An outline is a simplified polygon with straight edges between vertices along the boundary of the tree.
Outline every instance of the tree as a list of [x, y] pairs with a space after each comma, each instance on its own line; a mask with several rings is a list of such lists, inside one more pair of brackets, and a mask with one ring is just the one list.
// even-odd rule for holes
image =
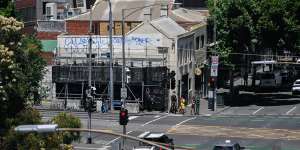
[[39, 83], [42, 78], [43, 74], [43, 70], [46, 63], [39, 55], [41, 45], [39, 41], [33, 37], [29, 37], [22, 35], [20, 31], [23, 27], [23, 23], [17, 21], [13, 17], [8, 18], [1, 16], [0, 17], [0, 75], [2, 79], [0, 89], [0, 119], [2, 120], [0, 123], [0, 128], [8, 129], [10, 127], [5, 125], [8, 119], [16, 117], [17, 114], [24, 109], [25, 109], [29, 102], [38, 101], [39, 97], [38, 93], [36, 92], [39, 87]]
[[16, 14], [14, 4], [12, 1], [13, 0], [1, 0], [0, 3], [0, 15], [8, 17], [16, 17]]
[[[36, 133], [29, 133], [25, 134], [17, 133], [11, 128], [4, 137], [3, 143], [0, 143], [0, 149], [18, 150], [39, 149], [73, 149], [69, 145], [72, 141], [80, 139], [80, 134], [75, 132], [74, 133], [68, 132], [44, 133], [46, 134]], [[41, 117], [38, 111], [29, 107], [20, 112], [15, 118], [10, 119], [9, 124], [13, 127], [20, 124], [42, 124]], [[62, 113], [57, 116], [53, 118], [53, 123], [58, 123], [59, 127], [72, 128], [81, 128], [80, 120], [76, 117], [65, 113]]]
[[[299, 51], [300, 28], [299, 23], [300, 1], [294, 0], [267, 0], [263, 1], [259, 0], [210, 0], [208, 4], [211, 14], [210, 21], [216, 19], [217, 31], [217, 40], [219, 43], [217, 47], [217, 51], [223, 59], [221, 61], [236, 64], [240, 64], [242, 58], [240, 53], [247, 53], [254, 44], [259, 50], [271, 49], [275, 52], [284, 49], [296, 52]], [[214, 7], [214, 2], [216, 2], [216, 7]], [[256, 43], [252, 42], [254, 41], [259, 41]]]

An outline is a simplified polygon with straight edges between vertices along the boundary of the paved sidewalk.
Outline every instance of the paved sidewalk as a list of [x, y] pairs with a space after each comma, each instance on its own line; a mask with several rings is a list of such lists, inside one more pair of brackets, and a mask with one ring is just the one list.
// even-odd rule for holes
[[[208, 103], [207, 99], [201, 99], [200, 102], [200, 114], [198, 115], [208, 116], [217, 114], [222, 111], [223, 111], [229, 107], [223, 106], [225, 107], [218, 107], [214, 110], [216, 111], [212, 111], [208, 109]], [[133, 116], [151, 115], [172, 114], [173, 113], [168, 113], [168, 111], [163, 112], [159, 111], [151, 111], [143, 110], [145, 111], [141, 111], [138, 113], [128, 113]], [[60, 109], [62, 110], [56, 109], [51, 109], [48, 107], [44, 105], [39, 105], [41, 106], [35, 106], [35, 108], [41, 111], [51, 111], [64, 112], [62, 111], [71, 112], [84, 112], [82, 111], [78, 111], [66, 110]], [[193, 115], [195, 114], [191, 114], [191, 104], [190, 104], [186, 106], [185, 113], [184, 115]], [[102, 113], [104, 114], [117, 115], [119, 114], [119, 110], [115, 110], [112, 112]], [[177, 114], [179, 114], [178, 111]]]
[[[210, 111], [212, 110], [208, 109], [208, 103], [207, 99], [201, 99], [200, 102], [200, 110], [199, 115], [204, 116], [209, 116], [217, 114], [220, 112], [221, 112], [227, 109], [229, 107], [223, 106], [225, 107], [220, 107], [216, 106], [218, 107], [214, 110], [216, 111]], [[191, 113], [191, 104], [186, 107], [186, 111], [185, 115], [194, 115], [192, 114]]]

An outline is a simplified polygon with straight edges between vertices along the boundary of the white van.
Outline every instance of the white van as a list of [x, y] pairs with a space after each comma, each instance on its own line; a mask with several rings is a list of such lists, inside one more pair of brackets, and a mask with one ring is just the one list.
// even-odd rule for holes
[[260, 82], [259, 86], [262, 87], [276, 87], [281, 85], [282, 83], [282, 77], [280, 73], [281, 72], [262, 72], [264, 73], [260, 73], [259, 76]]

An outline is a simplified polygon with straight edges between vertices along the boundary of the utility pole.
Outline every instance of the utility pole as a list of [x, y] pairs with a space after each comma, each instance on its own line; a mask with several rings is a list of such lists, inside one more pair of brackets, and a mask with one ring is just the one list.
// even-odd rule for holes
[[[127, 92], [125, 89], [126, 88], [125, 85], [125, 69], [126, 65], [125, 56], [125, 39], [126, 41], [125, 34], [125, 17], [124, 15], [125, 11], [126, 10], [122, 9], [122, 65], [123, 63], [122, 68], [122, 89]], [[122, 94], [121, 93], [121, 98], [123, 103], [123, 107], [126, 108], [125, 106], [126, 104], [125, 99], [127, 98]], [[122, 93], [122, 90], [121, 91]]]
[[[88, 46], [89, 52], [89, 62], [88, 71], [89, 69], [88, 74], [88, 94], [91, 94], [91, 86], [92, 80], [91, 82], [92, 78], [91, 76], [92, 72], [92, 56], [91, 58], [92, 52], [92, 4], [91, 6], [90, 15], [89, 32], [89, 42]], [[91, 112], [90, 110], [92, 109], [88, 109], [88, 129], [91, 130]], [[90, 130], [88, 133], [87, 143], [90, 144], [92, 143], [91, 132]], [[89, 101], [92, 101], [92, 99], [88, 98]], [[87, 102], [87, 104], [88, 104], [92, 102]], [[91, 105], [87, 106], [90, 107], [90, 106]]]
[[109, 83], [110, 87], [110, 100], [111, 106], [110, 104], [111, 109], [111, 113], [114, 110], [113, 105], [113, 95], [114, 91], [113, 84], [113, 60], [112, 56], [113, 58], [112, 42], [112, 28], [113, 24], [112, 19], [112, 13], [111, 4], [111, 0], [108, 0], [109, 6], [109, 40], [110, 56], [110, 85]]
[[[212, 108], [213, 112], [215, 110], [215, 106], [217, 95], [217, 80], [218, 64], [218, 56], [216, 46], [217, 45], [216, 38], [217, 34], [216, 19], [216, 15], [214, 15], [214, 24], [213, 28], [214, 32], [213, 36], [214, 46], [214, 54], [215, 56], [211, 57], [215, 59], [213, 63], [213, 59], [211, 62], [211, 67], [214, 67], [213, 65], [215, 65], [215, 67], [216, 74], [210, 76], [213, 78], [214, 82], [213, 83], [211, 83], [215, 85], [212, 85], [213, 95], [212, 94], [213, 98], [213, 110]], [[214, 0], [214, 9], [216, 13], [216, 0]], [[212, 69], [214, 68], [210, 68]]]
[[[127, 96], [127, 91], [125, 85], [125, 68], [126, 64], [125, 57], [125, 16], [124, 16], [125, 11], [126, 10], [122, 9], [122, 65], [123, 63], [122, 68], [122, 85], [121, 94], [122, 108], [120, 109], [125, 109], [126, 107], [126, 103], [125, 99], [126, 101], [125, 92]], [[122, 141], [122, 147], [124, 150], [125, 144], [125, 139], [123, 136]], [[123, 134], [126, 135], [126, 125], [123, 125]], [[122, 93], [123, 92], [125, 93]]]

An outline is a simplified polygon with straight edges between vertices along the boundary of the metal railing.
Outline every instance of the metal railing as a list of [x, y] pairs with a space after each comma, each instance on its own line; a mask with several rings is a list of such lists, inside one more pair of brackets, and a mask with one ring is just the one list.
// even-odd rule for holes
[[37, 23], [37, 31], [44, 31], [59, 32], [64, 32], [65, 30], [65, 21], [63, 20], [38, 20]]

